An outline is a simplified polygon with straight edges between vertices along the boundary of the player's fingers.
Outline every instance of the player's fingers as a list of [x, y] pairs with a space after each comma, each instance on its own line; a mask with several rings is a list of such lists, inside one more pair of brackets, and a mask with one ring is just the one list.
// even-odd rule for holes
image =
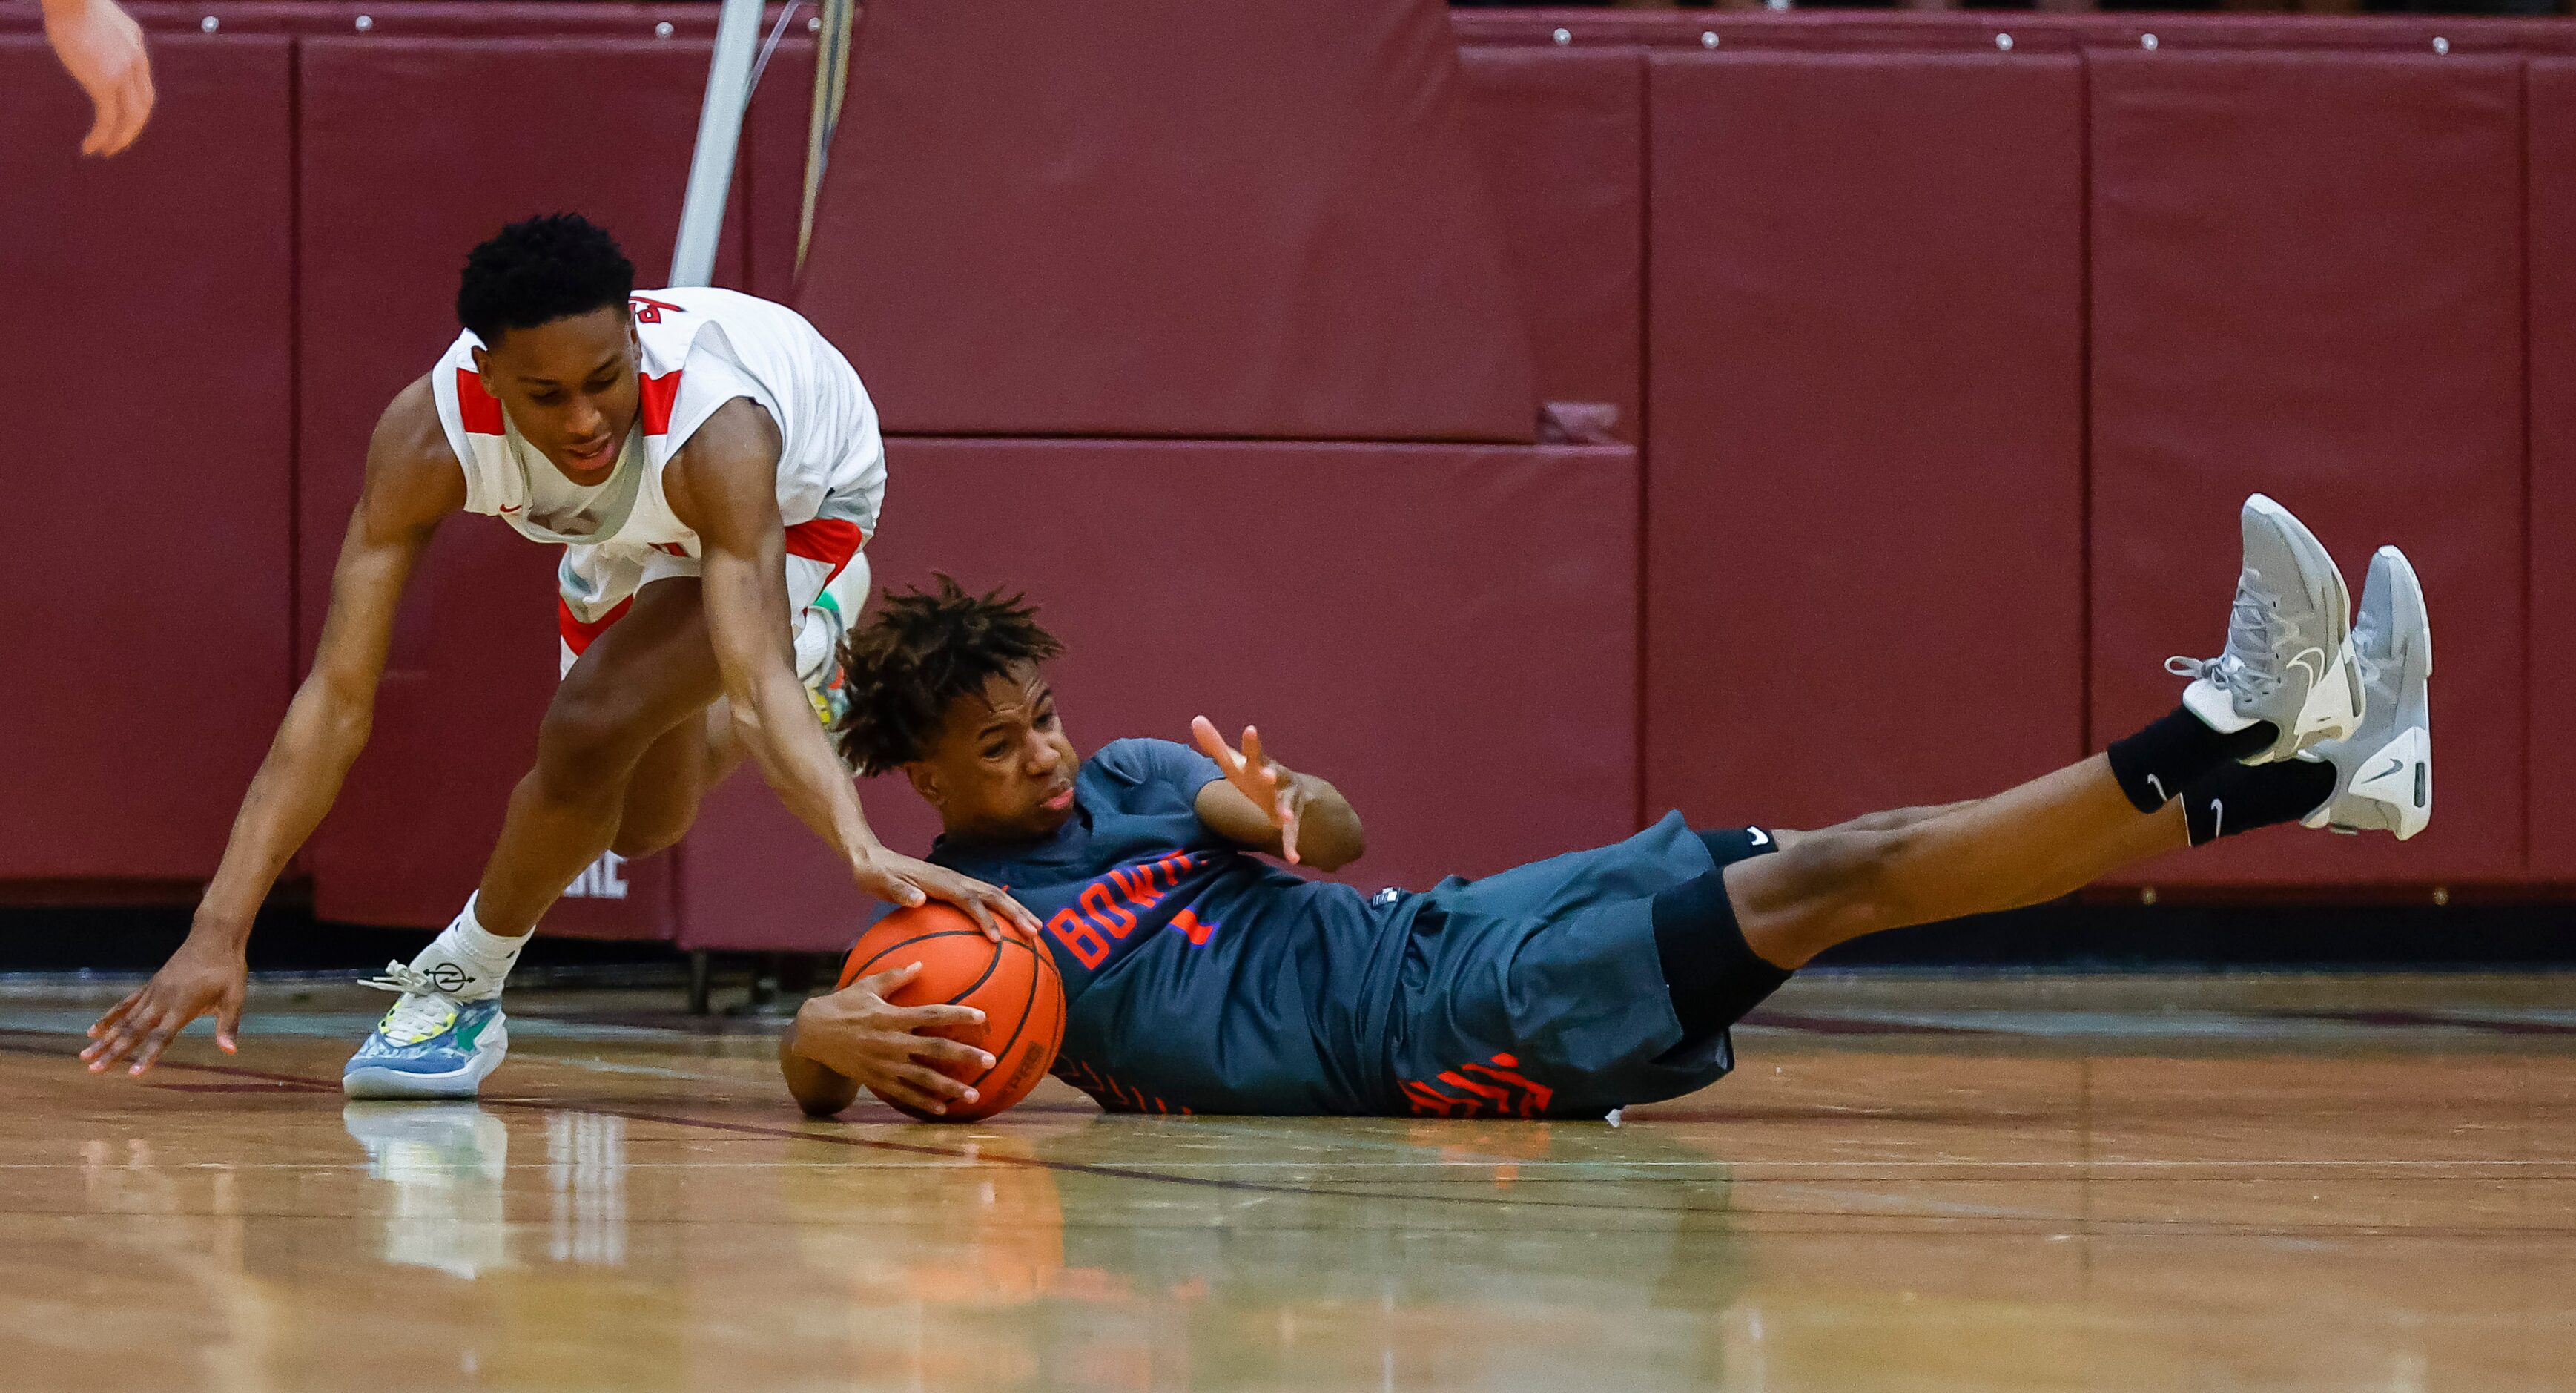
[[996, 1062], [993, 1055], [977, 1047], [941, 1036], [915, 1036], [911, 1046], [911, 1059], [933, 1063], [947, 1062], [988, 1069]]
[[1267, 771], [1268, 762], [1264, 755], [1262, 742], [1256, 727], [1248, 725], [1243, 732], [1242, 743], [1242, 759], [1245, 764], [1255, 769]]
[[1002, 941], [1003, 932], [983, 896], [969, 895], [961, 898], [961, 904], [988, 940], [997, 944]]
[[88, 1029], [87, 1034], [95, 1040], [114, 1026], [131, 1011], [144, 995], [145, 989], [139, 988], [127, 995], [111, 1007], [95, 1022]]
[[857, 980], [853, 985], [871, 994], [884, 998], [918, 974], [923, 965], [917, 961], [880, 972]]
[[1193, 718], [1192, 727], [1194, 738], [1201, 750], [1217, 763], [1222, 771], [1230, 776], [1242, 767], [1242, 761], [1226, 743], [1208, 718], [1201, 715]]
[[1284, 859], [1291, 864], [1299, 864], [1298, 840], [1300, 824], [1300, 798], [1292, 792], [1283, 792], [1278, 801], [1278, 814], [1280, 822]]
[[121, 1061], [131, 1050], [141, 1031], [140, 1017], [130, 1014], [102, 1040], [84, 1053], [90, 1060], [89, 1068], [93, 1072], [101, 1072]]
[[138, 60], [127, 80], [122, 85], [118, 126], [102, 153], [109, 157], [122, 152], [138, 138], [148, 119], [154, 103], [154, 96], [147, 65]]
[[1020, 934], [1033, 944], [1037, 943], [1040, 924], [1033, 912], [1005, 892], [995, 891], [990, 904], [995, 912], [1010, 923]]
[[985, 1023], [985, 1013], [974, 1007], [950, 1004], [931, 1004], [918, 1006], [891, 1008], [882, 1014], [882, 1028], [907, 1035], [934, 1029], [971, 1028]]
[[926, 902], [927, 895], [923, 888], [909, 878], [890, 870], [876, 869], [862, 884], [870, 893], [887, 902], [903, 908], [917, 907]]
[[215, 1038], [218, 1047], [228, 1054], [237, 1052], [237, 1031], [244, 1004], [244, 993], [236, 988], [227, 994], [218, 1007]]
[[101, 154], [117, 118], [116, 106], [119, 100], [116, 90], [111, 87], [93, 93], [94, 123], [80, 145], [80, 153], [85, 156]]
[[909, 1065], [897, 1071], [899, 1079], [936, 1100], [974, 1102], [978, 1096], [977, 1091], [963, 1082], [935, 1069], [918, 1065]]
[[164, 1016], [143, 1038], [128, 1072], [130, 1076], [141, 1076], [153, 1066], [175, 1033], [186, 1022], [174, 1014]]
[[948, 1100], [905, 1079], [889, 1078], [880, 1089], [890, 1103], [899, 1101], [919, 1111], [935, 1115], [944, 1115], [948, 1109]]

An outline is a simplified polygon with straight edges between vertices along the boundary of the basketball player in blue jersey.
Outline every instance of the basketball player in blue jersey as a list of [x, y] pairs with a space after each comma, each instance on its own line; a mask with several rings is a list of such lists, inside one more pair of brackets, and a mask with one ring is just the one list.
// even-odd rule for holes
[[[2394, 547], [2374, 556], [2357, 626], [2333, 559], [2291, 514], [2258, 494], [2242, 509], [2243, 565], [2223, 656], [2170, 664], [2191, 680], [2175, 711], [2091, 758], [1983, 800], [1879, 813], [1810, 833], [1756, 826], [1694, 831], [1675, 813], [1627, 841], [1417, 893], [1309, 881], [1257, 859], [1265, 854], [1331, 871], [1363, 853], [1361, 819], [1333, 785], [1268, 758], [1254, 730], [1234, 749], [1202, 718], [1189, 746], [1128, 738], [1079, 757], [1041, 665], [1060, 650], [1023, 603], [941, 587], [892, 597], [842, 648], [858, 696], [838, 727], [844, 758], [866, 772], [902, 770], [945, 827], [928, 859], [1008, 890], [1038, 916], [1068, 993], [1067, 1027], [1055, 1072], [1113, 1111], [1591, 1118], [1706, 1087], [1733, 1067], [1729, 1026], [1825, 948], [1873, 932], [2046, 901], [2147, 856], [2284, 821], [2412, 837], [2430, 817], [2429, 623], [2413, 569]], [[806, 1003], [780, 1053], [791, 1092], [817, 1115], [848, 1105], [857, 1073], [888, 1051], [881, 979]], [[897, 1090], [914, 1102], [970, 1096], [965, 1085], [917, 1064]], [[923, 1038], [920, 1059], [975, 1058], [969, 1047]]]

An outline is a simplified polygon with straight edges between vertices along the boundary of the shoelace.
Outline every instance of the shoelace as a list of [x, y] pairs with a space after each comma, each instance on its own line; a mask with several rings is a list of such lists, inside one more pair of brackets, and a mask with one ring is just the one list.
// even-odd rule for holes
[[2275, 631], [2296, 628], [2280, 613], [2278, 595], [2260, 586], [2260, 574], [2249, 566], [2242, 571], [2233, 603], [2227, 645], [2220, 658], [2204, 660], [2175, 655], [2166, 661], [2167, 671], [2176, 675], [2204, 679], [2221, 688], [2245, 690], [2259, 696], [2268, 695], [2282, 683], [2279, 667], [2279, 652], [2296, 633], [2280, 634]]
[[408, 1044], [432, 1037], [446, 1026], [458, 1003], [439, 990], [425, 974], [399, 961], [389, 962], [381, 977], [362, 979], [361, 985], [400, 993], [401, 997], [379, 1025], [378, 1030], [397, 1043]]

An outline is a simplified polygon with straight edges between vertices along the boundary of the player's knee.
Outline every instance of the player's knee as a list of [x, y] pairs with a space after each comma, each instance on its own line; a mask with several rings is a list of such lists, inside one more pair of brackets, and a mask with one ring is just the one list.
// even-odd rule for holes
[[640, 859], [670, 848], [681, 840], [693, 824], [698, 805], [694, 796], [674, 804], [659, 804], [639, 807], [632, 796], [611, 843], [611, 851], [628, 860]]
[[682, 839], [690, 825], [686, 820], [637, 826], [632, 819], [621, 822], [609, 849], [624, 860], [638, 860], [667, 849]]
[[1904, 873], [1917, 836], [1911, 827], [1817, 832], [1801, 839], [1796, 846], [1779, 853], [1797, 872], [1795, 879], [1814, 916], [1830, 924], [1835, 941], [1910, 923], [1910, 877]]
[[639, 737], [632, 714], [619, 703], [561, 694], [545, 715], [539, 730], [538, 770], [550, 786], [586, 790], [604, 789], [625, 776], [648, 742]]

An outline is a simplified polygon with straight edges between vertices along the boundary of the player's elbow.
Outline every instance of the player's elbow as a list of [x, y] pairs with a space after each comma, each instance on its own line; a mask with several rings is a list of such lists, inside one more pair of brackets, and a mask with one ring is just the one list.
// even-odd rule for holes
[[1366, 851], [1365, 831], [1355, 816], [1347, 816], [1325, 830], [1325, 835], [1310, 839], [1322, 845], [1308, 846], [1309, 838], [1301, 835], [1299, 851], [1304, 862], [1316, 870], [1327, 873], [1335, 872], [1360, 860]]
[[355, 750], [365, 746], [372, 733], [373, 697], [372, 686], [363, 686], [328, 671], [317, 670], [299, 690], [290, 710], [290, 722], [333, 747]]

